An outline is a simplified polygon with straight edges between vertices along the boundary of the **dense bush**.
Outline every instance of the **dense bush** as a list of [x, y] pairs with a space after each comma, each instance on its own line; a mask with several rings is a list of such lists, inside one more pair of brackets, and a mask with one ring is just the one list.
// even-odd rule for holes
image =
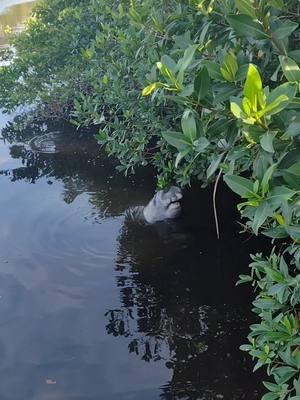
[[264, 384], [269, 391], [263, 400], [285, 399], [300, 400], [300, 329], [299, 314], [300, 292], [300, 197], [300, 97], [299, 2], [278, 0], [160, 1], [118, 1], [96, 0], [74, 1], [49, 0], [39, 4], [24, 33], [13, 40], [17, 53], [3, 55], [14, 62], [0, 70], [0, 104], [8, 109], [24, 103], [36, 105], [40, 115], [69, 117], [79, 126], [96, 125], [99, 129], [98, 140], [105, 144], [108, 154], [116, 156], [123, 171], [133, 170], [136, 165], [152, 164], [159, 171], [158, 186], [165, 186], [171, 179], [184, 186], [196, 178], [204, 184], [224, 177], [226, 184], [244, 200], [239, 205], [245, 230], [266, 235], [276, 244], [274, 250], [268, 259], [259, 254], [252, 259], [250, 276], [241, 276], [240, 282], [252, 282], [258, 296], [253, 304], [260, 322], [252, 326], [248, 344], [242, 347], [257, 359], [255, 369], [265, 365], [275, 380]]
[[[142, 98], [141, 93], [147, 73], [151, 70], [153, 64], [171, 44], [174, 32], [184, 32], [188, 23], [180, 3], [175, 0], [163, 4], [158, 0], [152, 0], [132, 2], [121, 0], [112, 2], [107, 0], [51, 0], [37, 3], [33, 17], [27, 21], [26, 32], [11, 39], [16, 51], [3, 54], [4, 60], [15, 61], [7, 68], [2, 68], [0, 74], [0, 105], [9, 111], [19, 105], [35, 104], [40, 117], [70, 118], [79, 126], [95, 125], [105, 129], [106, 148], [109, 154], [117, 157], [119, 161], [119, 169], [127, 171], [138, 165], [146, 165], [150, 161], [156, 160], [155, 154], [162, 132], [172, 124], [174, 107], [170, 106], [172, 112], [162, 118], [162, 109]], [[100, 138], [104, 138], [103, 130]]]

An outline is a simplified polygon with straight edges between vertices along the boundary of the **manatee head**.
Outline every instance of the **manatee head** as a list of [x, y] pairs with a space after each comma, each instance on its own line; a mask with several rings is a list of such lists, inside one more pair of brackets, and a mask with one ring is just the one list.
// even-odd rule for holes
[[157, 192], [152, 199], [144, 209], [143, 211], [146, 222], [152, 223], [166, 219], [171, 219], [175, 218], [179, 215], [181, 210], [181, 206], [180, 202], [183, 196], [180, 187], [171, 186], [169, 189], [165, 189]]

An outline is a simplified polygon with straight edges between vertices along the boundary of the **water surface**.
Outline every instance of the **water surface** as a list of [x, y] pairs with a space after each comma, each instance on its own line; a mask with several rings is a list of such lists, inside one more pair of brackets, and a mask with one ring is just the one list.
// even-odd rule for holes
[[197, 399], [257, 399], [261, 380], [251, 373], [252, 364], [237, 347], [244, 342], [248, 330], [251, 293], [246, 287], [236, 288], [234, 284], [238, 274], [247, 270], [249, 248], [254, 251], [258, 244], [239, 236], [233, 199], [223, 188], [219, 194], [222, 239], [217, 242], [214, 230], [210, 191], [194, 189], [185, 192], [184, 215], [175, 223], [163, 223], [142, 228], [125, 222], [124, 213], [129, 206], [145, 203], [154, 193], [154, 180], [150, 173], [127, 179], [114, 173], [114, 166], [103, 157], [92, 136], [75, 134], [67, 125], [34, 124], [27, 129], [16, 129], [9, 123], [2, 131], [0, 145], [0, 398], [4, 400], [32, 400]]
[[[0, 153], [0, 400], [122, 400], [195, 399], [256, 400], [261, 390], [260, 377], [251, 373], [252, 363], [238, 348], [245, 340], [250, 320], [251, 290], [246, 287], [234, 287], [238, 274], [247, 271], [248, 253], [260, 249], [261, 244], [240, 236], [233, 197], [222, 187], [218, 195], [221, 224], [221, 241], [216, 240], [211, 203], [211, 191], [196, 189], [186, 191], [182, 218], [175, 222], [143, 227], [128, 223], [123, 214], [132, 205], [144, 204], [153, 196], [155, 179], [151, 171], [140, 173], [134, 178], [126, 178], [115, 173], [114, 166], [101, 152], [92, 135], [81, 134], [62, 124], [35, 123], [24, 129], [21, 119], [17, 125], [9, 123], [10, 118], [1, 116]], [[0, 16], [0, 25], [18, 26], [29, 13], [31, 2], [6, 9], [15, 1], [0, 3], [0, 12], [5, 8], [5, 15]]]

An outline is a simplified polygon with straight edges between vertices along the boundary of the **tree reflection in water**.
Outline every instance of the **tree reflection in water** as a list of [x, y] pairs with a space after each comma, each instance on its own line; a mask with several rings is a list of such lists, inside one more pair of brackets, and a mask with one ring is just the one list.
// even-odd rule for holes
[[162, 399], [258, 399], [258, 392], [246, 382], [251, 369], [238, 347], [247, 330], [247, 317], [237, 293], [233, 293], [234, 271], [227, 270], [229, 277], [224, 276], [224, 269], [229, 267], [233, 249], [237, 244], [224, 243], [219, 246], [210, 234], [208, 239], [203, 239], [203, 232], [194, 232], [186, 226], [186, 217], [176, 222], [162, 223], [155, 226], [137, 227], [124, 223], [119, 238], [119, 249], [116, 264], [117, 284], [120, 289], [121, 308], [108, 311], [107, 334], [128, 337], [128, 350], [145, 362], [160, 361], [173, 371], [172, 379], [162, 390]]
[[[27, 125], [22, 116], [17, 118], [6, 126], [1, 132], [3, 140], [10, 145], [10, 156], [18, 162], [12, 167], [0, 169], [0, 175], [6, 176], [13, 182], [23, 180], [33, 184], [42, 178], [47, 179], [50, 185], [55, 180], [63, 183], [63, 200], [70, 205], [80, 194], [87, 193], [92, 207], [92, 217], [95, 221], [99, 221], [107, 216], [114, 216], [122, 214], [125, 209], [139, 201], [146, 201], [149, 195], [145, 190], [141, 189], [142, 185], [147, 186], [147, 177], [141, 179], [139, 185], [135, 185], [135, 177], [127, 179], [121, 174], [115, 173], [113, 163], [104, 156], [91, 132], [75, 132], [73, 127], [68, 124], [49, 122], [45, 123], [33, 122]], [[129, 193], [131, 184], [135, 186], [137, 193]], [[39, 139], [43, 137], [43, 142]]]

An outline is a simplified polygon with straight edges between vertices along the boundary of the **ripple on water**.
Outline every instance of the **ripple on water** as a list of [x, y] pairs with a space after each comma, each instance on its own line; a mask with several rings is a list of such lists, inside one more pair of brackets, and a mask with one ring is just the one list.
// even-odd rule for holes
[[[48, 132], [43, 135], [38, 135], [34, 137], [29, 141], [28, 145], [32, 151], [41, 153], [46, 154], [53, 154], [58, 153], [72, 147], [72, 138], [68, 135], [65, 134], [60, 131], [54, 131], [52, 132]], [[77, 146], [79, 141], [76, 141]]]

